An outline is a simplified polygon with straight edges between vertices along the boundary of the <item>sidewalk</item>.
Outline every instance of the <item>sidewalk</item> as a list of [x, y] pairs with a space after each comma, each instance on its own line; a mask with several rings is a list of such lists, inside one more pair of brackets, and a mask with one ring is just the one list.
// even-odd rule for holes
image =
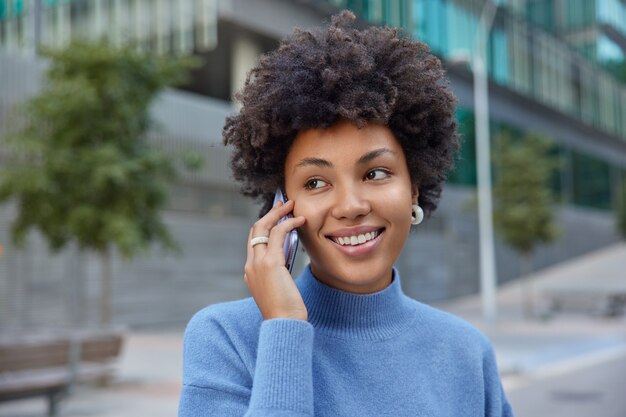
[[[626, 354], [626, 313], [616, 317], [604, 317], [593, 297], [595, 291], [622, 290], [626, 284], [626, 244], [620, 243], [545, 270], [500, 287], [497, 293], [497, 321], [489, 326], [482, 318], [480, 295], [475, 295], [454, 300], [437, 306], [469, 321], [484, 332], [493, 343], [505, 389], [514, 389], [539, 377], [568, 372], [577, 368]], [[550, 301], [546, 294], [558, 290], [564, 293], [577, 292], [583, 285], [590, 290], [589, 304], [582, 304], [584, 308], [570, 311], [551, 312]], [[532, 318], [524, 318], [524, 300], [532, 299]]]
[[[541, 289], [549, 287], [556, 283], [577, 285], [574, 271], [586, 271], [585, 265], [593, 265], [593, 277], [586, 278], [587, 283], [595, 282], [605, 287], [609, 282], [601, 277], [615, 277], [621, 285], [626, 278], [626, 244], [611, 247], [500, 288], [497, 295], [498, 319], [494, 325], [488, 325], [482, 320], [480, 298], [476, 295], [436, 305], [466, 319], [486, 333], [494, 345], [505, 389], [510, 392], [549, 376], [561, 374], [626, 355], [626, 314], [615, 318], [607, 318], [581, 312], [571, 313], [565, 312], [539, 319], [523, 319], [522, 298], [523, 284], [531, 283], [535, 311], [540, 315], [547, 310], [546, 300], [541, 297]], [[161, 417], [177, 415], [177, 403], [181, 385], [182, 347], [182, 328], [165, 331], [143, 331], [128, 334], [115, 382], [110, 387], [100, 388], [80, 386], [68, 400], [62, 402], [60, 416], [65, 417], [133, 417], [142, 416]], [[0, 404], [0, 417], [37, 417], [45, 415], [46, 404], [43, 398]]]

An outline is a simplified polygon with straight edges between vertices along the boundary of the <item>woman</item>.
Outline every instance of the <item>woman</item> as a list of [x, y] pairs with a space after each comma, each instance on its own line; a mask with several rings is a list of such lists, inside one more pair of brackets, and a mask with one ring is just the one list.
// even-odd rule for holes
[[[184, 345], [184, 381], [179, 416], [512, 416], [511, 409], [501, 387], [493, 352], [488, 340], [468, 323], [404, 296], [398, 272], [393, 267], [406, 241], [410, 228], [436, 208], [443, 182], [458, 148], [454, 111], [455, 100], [444, 81], [441, 65], [424, 44], [399, 37], [396, 30], [385, 28], [353, 29], [351, 12], [341, 12], [327, 28], [312, 32], [298, 30], [273, 53], [263, 57], [252, 71], [239, 98], [243, 105], [239, 113], [229, 118], [224, 129], [224, 142], [235, 147], [232, 165], [235, 178], [243, 183], [243, 192], [264, 202], [262, 215], [249, 232], [244, 278], [253, 298], [210, 306], [196, 314], [187, 327]], [[282, 246], [288, 232], [296, 229], [311, 262], [295, 283], [286, 267]], [[282, 188], [290, 200], [271, 206], [275, 188]], [[290, 212], [294, 216], [279, 223]]]

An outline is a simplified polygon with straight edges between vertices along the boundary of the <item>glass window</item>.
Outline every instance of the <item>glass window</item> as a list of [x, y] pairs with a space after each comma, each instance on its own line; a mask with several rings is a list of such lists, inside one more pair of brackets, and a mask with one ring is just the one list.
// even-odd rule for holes
[[433, 51], [440, 53], [446, 53], [447, 35], [446, 4], [441, 0], [433, 0], [428, 2], [418, 1], [421, 6], [414, 9], [421, 11], [422, 15], [419, 18], [419, 24], [415, 25], [416, 30], [421, 30], [417, 37], [424, 40], [431, 47]]
[[24, 12], [24, 0], [0, 0], [0, 19], [3, 19], [9, 17], [21, 16]]
[[506, 85], [508, 81], [508, 60], [509, 62], [508, 53], [508, 43], [506, 34], [502, 29], [497, 29], [491, 32], [490, 41], [490, 46], [491, 50], [490, 55], [490, 71], [493, 78], [500, 84]]
[[529, 1], [527, 4], [527, 15], [530, 21], [548, 31], [554, 31], [554, 0], [543, 0], [541, 1]]
[[625, 35], [626, 35], [626, 4], [621, 0], [596, 0], [596, 13], [598, 22], [604, 24], [608, 25]]
[[618, 61], [620, 62], [624, 60], [624, 54], [619, 45], [618, 45], [606, 36], [602, 35], [597, 38], [597, 61], [602, 62]]
[[462, 140], [462, 144], [458, 160], [455, 167], [454, 171], [450, 173], [450, 182], [458, 184], [476, 186], [476, 160], [475, 137], [475, 122], [474, 113], [470, 110], [458, 107], [457, 111], [458, 131]]
[[363, 16], [368, 19], [372, 17], [368, 14], [367, 6], [370, 1], [364, 0], [347, 0], [344, 7], [354, 12], [355, 14]]
[[565, 9], [565, 23], [568, 28], [573, 29], [593, 24], [595, 21], [595, 1], [591, 0], [569, 0], [568, 5]]
[[528, 33], [526, 27], [516, 22], [506, 27], [509, 32], [508, 41], [510, 52], [509, 58], [511, 63], [510, 68], [511, 73], [510, 84], [512, 88], [524, 93], [528, 93], [530, 89], [531, 81], [529, 44], [528, 39]]
[[554, 161], [556, 165], [554, 169], [552, 170], [549, 181], [549, 186], [553, 194], [554, 199], [558, 202], [563, 202], [567, 201], [566, 188], [564, 184], [564, 171], [567, 167], [565, 157], [566, 159], [566, 152], [564, 152], [563, 148], [556, 144], [549, 150], [549, 155]]
[[572, 155], [573, 185], [573, 202], [578, 205], [602, 209], [610, 209], [611, 205], [610, 175], [610, 171], [608, 163], [587, 155], [574, 151]]

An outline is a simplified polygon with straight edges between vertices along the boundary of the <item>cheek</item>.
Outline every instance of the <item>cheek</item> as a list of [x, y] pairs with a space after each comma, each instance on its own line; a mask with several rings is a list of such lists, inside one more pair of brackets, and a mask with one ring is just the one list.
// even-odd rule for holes
[[294, 206], [293, 212], [291, 213], [295, 216], [293, 217], [303, 216], [308, 219], [307, 220], [307, 224], [308, 223], [309, 211], [307, 205], [300, 200], [296, 200]]
[[410, 229], [411, 223], [411, 206], [410, 202], [401, 201], [397, 201], [396, 204], [389, 203], [386, 207], [382, 209], [384, 212], [383, 216], [394, 226], [400, 229]]
[[407, 187], [398, 187], [393, 189], [389, 189], [385, 196], [379, 200], [385, 202], [380, 206], [382, 211], [383, 209], [389, 218], [401, 223], [406, 222], [410, 223], [411, 220], [412, 200], [411, 192], [406, 190]]
[[305, 224], [298, 229], [298, 233], [304, 244], [314, 232], [321, 227], [321, 210], [315, 208], [313, 205], [305, 203], [301, 201], [300, 202], [296, 201], [293, 212], [294, 217], [303, 216], [306, 220]]

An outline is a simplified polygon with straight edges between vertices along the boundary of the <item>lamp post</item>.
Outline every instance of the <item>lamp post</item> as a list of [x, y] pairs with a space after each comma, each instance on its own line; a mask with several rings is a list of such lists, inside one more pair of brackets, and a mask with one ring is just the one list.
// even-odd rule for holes
[[492, 26], [497, 7], [492, 0], [485, 0], [482, 11], [475, 41], [472, 67], [473, 71], [476, 151], [478, 206], [480, 260], [480, 283], [483, 319], [489, 324], [494, 324], [497, 315], [496, 296], [496, 284], [494, 238], [492, 210], [492, 194], [488, 97], [488, 79], [486, 63], [488, 35]]
[[42, 0], [29, 0], [25, 9], [26, 11], [22, 10], [22, 13], [25, 13], [24, 40], [24, 49], [30, 53], [35, 54], [39, 51], [39, 47], [41, 42], [42, 22]]

